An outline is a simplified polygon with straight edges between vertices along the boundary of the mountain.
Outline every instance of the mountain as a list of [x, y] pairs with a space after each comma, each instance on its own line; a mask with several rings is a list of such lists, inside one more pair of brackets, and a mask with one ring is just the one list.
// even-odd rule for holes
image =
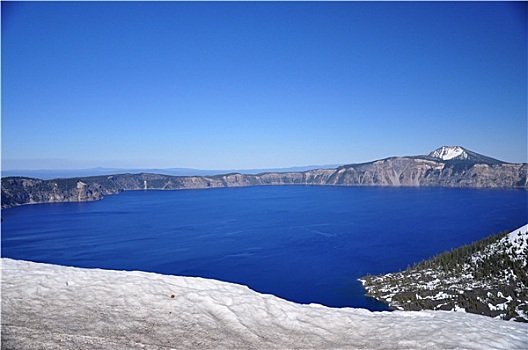
[[[331, 169], [315, 169], [303, 171], [277, 172], [267, 172], [256, 174], [247, 174], [235, 173], [206, 176], [175, 176], [149, 173], [129, 174], [131, 173], [46, 180], [24, 177], [2, 177], [2, 208], [25, 204], [53, 202], [71, 202], [97, 200], [107, 195], [115, 194], [126, 190], [166, 190], [267, 185], [328, 185], [351, 186], [432, 186], [477, 188], [528, 188], [528, 164], [514, 164], [502, 162], [463, 149], [444, 153], [433, 151], [430, 155], [403, 157], [392, 157], [367, 163], [346, 165]], [[467, 159], [454, 159], [465, 154]], [[444, 161], [447, 153], [450, 158]]]
[[410, 267], [405, 271], [375, 276], [367, 276], [359, 279], [367, 290], [367, 295], [389, 304], [391, 308], [399, 310], [421, 310], [425, 309], [469, 312], [509, 320], [528, 322], [528, 224], [509, 233], [493, 235], [475, 243], [444, 253]]
[[268, 294], [259, 294], [245, 286], [203, 278], [172, 276], [136, 271], [116, 271], [97, 269], [83, 269], [2, 258], [2, 302], [1, 333], [2, 349], [267, 349], [509, 349], [528, 349], [528, 324], [510, 322], [459, 312], [424, 311], [416, 312], [372, 312], [363, 309], [347, 308], [330, 308], [315, 304], [306, 305], [293, 303]]
[[502, 161], [489, 157], [473, 152], [464, 148], [460, 146], [443, 146], [429, 153], [429, 157], [438, 159], [446, 161], [453, 160], [465, 161], [484, 164], [492, 165], [496, 165], [505, 164]]

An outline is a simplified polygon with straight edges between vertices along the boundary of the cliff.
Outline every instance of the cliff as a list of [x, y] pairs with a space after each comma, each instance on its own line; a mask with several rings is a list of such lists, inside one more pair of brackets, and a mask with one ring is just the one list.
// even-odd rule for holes
[[434, 186], [480, 188], [528, 188], [528, 163], [518, 164], [505, 163], [485, 156], [462, 158], [453, 157], [448, 159], [432, 156], [433, 152], [428, 156], [394, 157], [367, 163], [347, 165], [332, 169], [320, 169], [301, 172], [277, 172], [249, 175], [236, 173], [211, 176], [173, 176], [145, 173], [44, 180], [22, 177], [10, 177], [2, 178], [2, 208], [35, 203], [88, 201], [101, 199], [106, 195], [114, 194], [128, 190], [166, 190], [271, 185], [329, 185], [352, 186]]

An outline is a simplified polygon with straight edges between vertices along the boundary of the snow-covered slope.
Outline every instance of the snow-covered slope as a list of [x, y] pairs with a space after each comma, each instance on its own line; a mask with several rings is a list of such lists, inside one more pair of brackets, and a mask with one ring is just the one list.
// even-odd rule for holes
[[524, 261], [523, 267], [526, 268], [527, 263], [526, 254], [528, 251], [528, 224], [518, 229], [510, 232], [506, 237], [502, 239], [500, 243], [508, 245], [507, 254], [511, 256], [511, 258], [517, 260], [522, 256], [524, 257]]
[[443, 146], [433, 151], [428, 155], [435, 158], [443, 159], [441, 160], [462, 159], [468, 159], [468, 155], [464, 149], [462, 147], [458, 146]]
[[526, 349], [528, 345], [528, 325], [455, 312], [371, 312], [360, 309], [334, 309], [316, 305], [299, 305], [268, 295], [259, 294], [243, 286], [199, 278], [168, 276], [142, 272], [128, 272], [73, 268], [13, 260], [4, 258], [2, 264], [2, 349], [148, 349], [191, 348], [226, 349], [239, 348], [250, 349], [321, 348], [362, 349], [490, 349]]
[[528, 224], [509, 233], [506, 232], [488, 237], [478, 242], [449, 251], [417, 264], [404, 271], [375, 276], [366, 276], [360, 279], [370, 296], [387, 303], [393, 308], [401, 310], [420, 310], [424, 309], [464, 311], [509, 320], [528, 322]]

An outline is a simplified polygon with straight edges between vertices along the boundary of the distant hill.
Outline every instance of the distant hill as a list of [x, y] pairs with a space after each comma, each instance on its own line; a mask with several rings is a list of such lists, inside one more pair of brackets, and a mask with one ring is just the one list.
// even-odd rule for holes
[[410, 267], [406, 271], [375, 276], [367, 276], [359, 279], [367, 290], [367, 295], [389, 304], [393, 309], [406, 310], [446, 310], [468, 312], [509, 320], [528, 322], [528, 224], [515, 231], [491, 236], [475, 243], [444, 253]]
[[267, 172], [294, 172], [311, 170], [316, 169], [322, 169], [335, 168], [339, 165], [310, 165], [308, 166], [300, 166], [284, 168], [254, 169], [228, 170], [210, 170], [187, 168], [102, 168], [102, 167], [82, 169], [56, 169], [26, 170], [22, 169], [14, 170], [2, 170], [2, 177], [12, 177], [16, 176], [43, 179], [45, 180], [63, 178], [84, 177], [130, 173], [134, 174], [143, 173], [149, 173], [174, 176], [208, 176], [228, 173], [255, 174]]
[[462, 152], [457, 149], [444, 152], [440, 149], [423, 156], [393, 157], [367, 163], [346, 165], [329, 169], [314, 169], [302, 171], [273, 171], [254, 174], [231, 173], [219, 175], [187, 176], [177, 176], [152, 173], [140, 173], [108, 174], [88, 177], [80, 176], [68, 178], [46, 180], [27, 177], [2, 177], [2, 208], [25, 204], [55, 202], [68, 202], [98, 200], [105, 196], [128, 190], [166, 190], [267, 185], [329, 185], [352, 186], [430, 186], [484, 188], [528, 188], [528, 164], [514, 164], [502, 162], [461, 148]]

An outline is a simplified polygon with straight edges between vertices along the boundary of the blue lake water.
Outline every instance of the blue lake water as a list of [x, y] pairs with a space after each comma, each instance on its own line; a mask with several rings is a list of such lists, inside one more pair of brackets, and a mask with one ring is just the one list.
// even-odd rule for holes
[[94, 267], [123, 270], [139, 270], [178, 275], [207, 277], [247, 285], [256, 291], [273, 294], [292, 301], [304, 303], [313, 302], [336, 307], [349, 306], [380, 310], [387, 309], [384, 305], [363, 296], [364, 292], [357, 278], [368, 273], [373, 274], [405, 269], [407, 265], [506, 229], [511, 229], [528, 223], [528, 190], [485, 190], [434, 188], [331, 187], [319, 186], [270, 186], [258, 187], [173, 191], [129, 191], [94, 202], [29, 205], [2, 210], [2, 257], [82, 267]]

